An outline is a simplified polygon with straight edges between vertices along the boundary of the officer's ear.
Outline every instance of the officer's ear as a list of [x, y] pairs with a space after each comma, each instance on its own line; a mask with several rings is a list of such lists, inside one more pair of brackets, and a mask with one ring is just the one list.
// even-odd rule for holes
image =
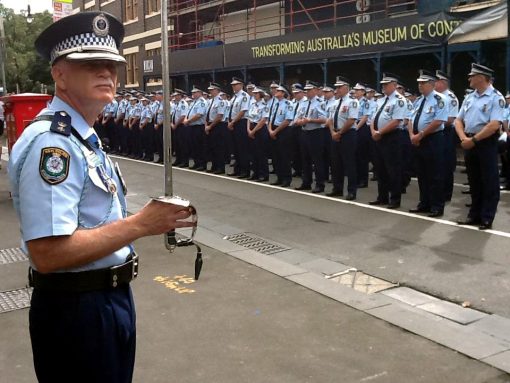
[[60, 89], [64, 90], [67, 88], [66, 85], [66, 64], [65, 60], [58, 60], [52, 65], [51, 72], [52, 77], [55, 83], [55, 85], [56, 89]]

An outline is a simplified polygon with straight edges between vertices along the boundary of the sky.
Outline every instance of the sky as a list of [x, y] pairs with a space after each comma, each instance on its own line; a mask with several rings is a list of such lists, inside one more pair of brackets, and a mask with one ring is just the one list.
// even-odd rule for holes
[[1, 4], [8, 8], [14, 9], [15, 13], [20, 13], [20, 10], [26, 10], [29, 4], [31, 8], [31, 13], [38, 13], [47, 10], [51, 13], [53, 12], [53, 0], [0, 0]]

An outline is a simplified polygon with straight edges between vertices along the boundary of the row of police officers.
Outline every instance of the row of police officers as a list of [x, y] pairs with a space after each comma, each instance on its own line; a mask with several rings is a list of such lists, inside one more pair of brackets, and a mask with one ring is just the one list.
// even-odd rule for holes
[[[446, 204], [452, 197], [457, 145], [459, 139], [464, 150], [472, 201], [467, 219], [458, 223], [491, 228], [499, 199], [499, 184], [497, 142], [506, 109], [504, 97], [492, 86], [493, 70], [474, 62], [468, 77], [472, 93], [466, 94], [462, 107], [449, 86], [449, 76], [441, 71], [420, 70], [417, 80], [419, 93], [409, 93], [400, 78], [396, 74], [384, 73], [381, 82], [382, 94], [363, 82], [354, 83], [344, 76], [337, 76], [335, 84], [321, 86], [313, 81], [293, 84], [290, 90], [284, 85], [273, 82], [268, 89], [252, 84], [245, 85], [244, 80], [233, 76], [231, 98], [218, 83], [212, 82], [206, 90], [193, 86], [190, 99], [182, 89], [174, 89], [170, 107], [174, 165], [224, 175], [226, 165], [234, 158], [232, 176], [263, 182], [269, 181], [270, 167], [277, 176], [272, 185], [290, 187], [293, 175], [301, 178], [301, 184], [294, 189], [323, 194], [327, 180], [334, 185], [328, 196], [356, 200], [358, 188], [367, 187], [369, 179], [369, 163], [373, 163], [374, 177], [377, 181], [377, 197], [369, 204], [394, 209], [398, 208], [412, 176], [418, 176], [419, 200], [412, 213], [423, 213], [431, 217], [441, 217]], [[163, 162], [163, 112], [162, 93], [146, 94], [128, 91], [119, 93], [111, 104], [107, 105], [97, 122], [100, 135], [108, 139], [111, 151], [149, 161]]]

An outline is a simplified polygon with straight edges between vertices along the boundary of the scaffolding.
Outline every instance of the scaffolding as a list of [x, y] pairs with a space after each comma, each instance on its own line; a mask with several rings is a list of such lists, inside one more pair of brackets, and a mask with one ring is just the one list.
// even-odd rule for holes
[[192, 49], [209, 46], [233, 43], [268, 37], [275, 37], [299, 31], [313, 29], [317, 30], [334, 27], [338, 25], [366, 23], [383, 18], [403, 16], [416, 13], [418, 0], [291, 0], [284, 1], [266, 0], [172, 0], [169, 5], [169, 13], [170, 23], [173, 27], [173, 32], [169, 37], [170, 41], [169, 46], [170, 50]]

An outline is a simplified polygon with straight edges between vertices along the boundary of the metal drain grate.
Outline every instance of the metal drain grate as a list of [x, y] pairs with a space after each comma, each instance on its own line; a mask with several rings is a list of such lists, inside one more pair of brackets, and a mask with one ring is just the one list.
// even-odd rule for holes
[[354, 268], [351, 268], [342, 272], [325, 276], [326, 278], [342, 285], [351, 287], [355, 290], [368, 294], [372, 294], [391, 288], [398, 286], [399, 285], [372, 276], [364, 273]]
[[224, 237], [224, 239], [239, 245], [266, 255], [270, 255], [281, 252], [286, 251], [291, 249], [281, 245], [270, 242], [262, 238], [256, 236], [250, 233], [240, 233]]
[[30, 306], [30, 302], [32, 290], [31, 288], [24, 288], [20, 289], [0, 292], [0, 313], [12, 311], [26, 308]]
[[3, 264], [8, 264], [18, 262], [27, 261], [28, 257], [24, 254], [20, 248], [11, 248], [9, 249], [1, 249], [0, 252], [0, 265]]

